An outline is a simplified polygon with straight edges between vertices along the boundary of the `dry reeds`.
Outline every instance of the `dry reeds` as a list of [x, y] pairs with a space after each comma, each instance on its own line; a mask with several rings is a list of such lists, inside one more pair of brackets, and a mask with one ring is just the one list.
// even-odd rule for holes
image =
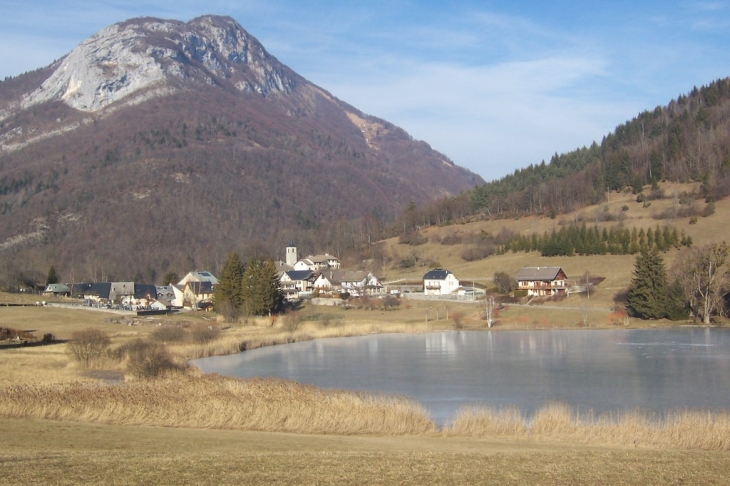
[[637, 411], [596, 415], [591, 412], [581, 414], [574, 412], [567, 404], [551, 403], [537, 410], [530, 419], [524, 418], [517, 408], [500, 409], [469, 407], [460, 410], [451, 426], [443, 432], [447, 435], [482, 437], [495, 436], [566, 440], [595, 444], [610, 444], [647, 447], [716, 450], [730, 450], [730, 415], [725, 412], [697, 411], [692, 410], [671, 412], [661, 415]]
[[328, 434], [369, 434], [392, 435], [421, 434], [434, 431], [434, 426], [421, 406], [404, 398], [323, 390], [282, 380], [239, 380], [216, 375], [204, 376], [178, 374], [162, 379], [130, 382], [112, 386], [77, 383], [46, 386], [20, 386], [8, 388], [0, 392], [0, 416], [11, 418], [35, 418], [67, 420], [111, 424], [249, 430]]

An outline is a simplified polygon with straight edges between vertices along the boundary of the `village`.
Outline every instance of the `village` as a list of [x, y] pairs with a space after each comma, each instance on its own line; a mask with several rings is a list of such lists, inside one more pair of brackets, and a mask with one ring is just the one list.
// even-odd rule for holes
[[[387, 281], [367, 271], [342, 269], [340, 259], [327, 253], [299, 259], [297, 248], [292, 242], [286, 249], [285, 261], [275, 261], [279, 282], [279, 288], [285, 302], [300, 301], [306, 299], [321, 305], [341, 305], [348, 298], [391, 296], [416, 299], [474, 301], [483, 298], [487, 293], [485, 289], [474, 285], [464, 285], [450, 270], [439, 268], [431, 269], [418, 281], [401, 280]], [[205, 270], [189, 271], [178, 283], [169, 282], [165, 285], [159, 285], [129, 282], [108, 282], [56, 283], [47, 285], [42, 293], [47, 296], [76, 298], [80, 300], [81, 305], [92, 308], [163, 314], [175, 310], [194, 310], [209, 311], [213, 309], [215, 289], [220, 282], [212, 272]], [[570, 291], [565, 273], [560, 266], [523, 267], [514, 278], [517, 292], [527, 297], [547, 297], [564, 294]]]

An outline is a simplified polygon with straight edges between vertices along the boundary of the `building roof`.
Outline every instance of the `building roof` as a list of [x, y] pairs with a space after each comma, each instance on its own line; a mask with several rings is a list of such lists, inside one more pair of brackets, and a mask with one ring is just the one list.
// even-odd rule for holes
[[45, 292], [60, 293], [69, 293], [72, 291], [71, 290], [67, 285], [59, 283], [55, 283], [53, 284], [48, 284], [46, 288], [45, 287]]
[[523, 267], [518, 273], [516, 277], [516, 281], [553, 281], [562, 270], [562, 268], [558, 266], [553, 266], [551, 267]]
[[292, 270], [285, 272], [292, 281], [300, 281], [307, 280], [313, 277], [314, 273], [310, 270]]
[[285, 272], [287, 272], [293, 270], [293, 266], [290, 265], [283, 261], [275, 261], [274, 264], [275, 264], [277, 273], [281, 274]]
[[452, 272], [448, 270], [442, 269], [434, 269], [424, 274], [423, 280], [445, 280]]
[[146, 298], [157, 299], [157, 286], [150, 284], [134, 284], [134, 298], [137, 299]]
[[190, 281], [203, 282], [209, 282], [216, 286], [219, 282], [218, 280], [210, 271], [200, 271], [196, 270], [188, 273], [177, 285], [184, 285]]
[[328, 263], [326, 262], [333, 260], [338, 261], [340, 260], [336, 257], [332, 255], [328, 254], [324, 254], [322, 255], [308, 256], [307, 259], [313, 263]]

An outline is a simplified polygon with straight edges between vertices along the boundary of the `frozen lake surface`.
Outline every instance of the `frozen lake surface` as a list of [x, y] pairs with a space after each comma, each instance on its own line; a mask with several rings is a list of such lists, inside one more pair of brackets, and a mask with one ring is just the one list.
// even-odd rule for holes
[[191, 362], [205, 372], [238, 377], [277, 377], [326, 388], [381, 392], [408, 396], [423, 404], [439, 424], [447, 423], [461, 406], [469, 404], [496, 406], [517, 405], [526, 415], [550, 401], [563, 401], [581, 411], [592, 409], [596, 412], [640, 409], [659, 412], [685, 408], [730, 409], [730, 329], [683, 328], [653, 330], [492, 331], [460, 331], [423, 334], [387, 334], [357, 337], [324, 339], [257, 349], [235, 355], [202, 359]]

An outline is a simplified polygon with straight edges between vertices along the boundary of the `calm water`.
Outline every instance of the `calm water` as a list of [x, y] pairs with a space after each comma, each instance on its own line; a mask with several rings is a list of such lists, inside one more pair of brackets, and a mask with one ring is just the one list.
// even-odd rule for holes
[[730, 409], [730, 329], [677, 329], [663, 330], [447, 332], [415, 335], [387, 335], [326, 339], [258, 349], [231, 356], [209, 358], [193, 361], [202, 371], [238, 377], [279, 377], [320, 387], [382, 392], [408, 396], [422, 403], [438, 423], [446, 423], [464, 404], [516, 405], [527, 414], [549, 401], [564, 401], [580, 410], [619, 411], [638, 408], [654, 411], [689, 408]]

